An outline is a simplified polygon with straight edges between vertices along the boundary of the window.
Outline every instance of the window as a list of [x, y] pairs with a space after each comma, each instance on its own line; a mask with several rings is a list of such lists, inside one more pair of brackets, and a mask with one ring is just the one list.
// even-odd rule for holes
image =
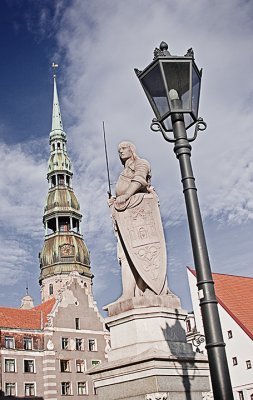
[[97, 351], [97, 346], [96, 339], [89, 339], [88, 343], [88, 347], [89, 351]]
[[84, 360], [76, 360], [76, 372], [79, 373], [83, 373], [85, 370], [85, 364]]
[[25, 351], [26, 350], [32, 350], [32, 338], [26, 337], [24, 337], [24, 341], [23, 342]]
[[68, 338], [63, 337], [62, 340], [62, 349], [66, 349], [64, 350], [68, 349], [68, 346], [69, 342]]
[[233, 336], [232, 331], [230, 330], [227, 331], [228, 339], [231, 339]]
[[15, 396], [16, 394], [16, 384], [14, 383], [5, 383], [5, 396]]
[[243, 391], [239, 391], [238, 393], [239, 397], [239, 400], [244, 400], [244, 398]]
[[53, 295], [53, 284], [49, 284], [49, 295]]
[[76, 350], [83, 350], [83, 339], [79, 338], [76, 338]]
[[88, 393], [87, 386], [87, 382], [78, 382], [77, 385], [77, 391], [78, 395], [87, 395]]
[[251, 369], [252, 367], [251, 361], [249, 359], [248, 361], [247, 359], [246, 364], [247, 369]]
[[33, 383], [25, 383], [25, 396], [31, 397], [29, 396], [35, 396], [35, 384]]
[[24, 360], [24, 372], [27, 373], [34, 373], [35, 371], [35, 365], [34, 360]]
[[5, 372], [15, 372], [15, 359], [5, 359]]
[[80, 319], [79, 318], [75, 318], [75, 324], [76, 330], [80, 330]]
[[101, 364], [101, 361], [99, 360], [92, 360], [91, 363], [92, 366], [95, 366]]
[[14, 349], [14, 337], [10, 336], [5, 336], [5, 348], [12, 349]]
[[186, 321], [186, 331], [187, 333], [191, 332], [191, 322], [188, 318]]
[[61, 385], [61, 394], [64, 395], [71, 395], [71, 386], [70, 382], [62, 382]]
[[237, 357], [233, 357], [232, 360], [233, 366], [237, 365], [238, 364]]
[[68, 360], [60, 360], [60, 371], [63, 372], [70, 372], [70, 361]]

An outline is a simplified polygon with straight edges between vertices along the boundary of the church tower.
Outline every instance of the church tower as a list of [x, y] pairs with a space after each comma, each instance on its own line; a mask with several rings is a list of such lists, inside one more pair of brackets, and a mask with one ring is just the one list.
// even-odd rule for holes
[[[50, 155], [48, 165], [48, 172], [47, 176], [49, 188], [44, 211], [43, 221], [45, 229], [45, 238], [43, 247], [40, 256], [40, 267], [41, 271], [39, 281], [41, 286], [42, 298], [42, 303], [51, 297], [55, 297], [68, 282], [70, 274], [75, 275], [81, 285], [87, 288], [89, 293], [91, 293], [91, 285], [92, 275], [90, 271], [90, 263], [89, 252], [84, 242], [81, 232], [81, 223], [82, 215], [80, 212], [80, 207], [72, 187], [72, 179], [73, 173], [70, 158], [68, 157], [66, 143], [67, 145], [66, 133], [64, 133], [57, 90], [56, 75], [54, 71], [53, 82], [53, 95], [52, 128], [50, 134]], [[54, 70], [57, 65], [53, 64]]]

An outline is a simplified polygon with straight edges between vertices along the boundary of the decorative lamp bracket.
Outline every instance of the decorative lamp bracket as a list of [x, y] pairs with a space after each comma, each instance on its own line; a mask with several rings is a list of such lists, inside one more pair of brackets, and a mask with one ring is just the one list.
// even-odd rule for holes
[[[167, 134], [161, 123], [155, 118], [152, 121], [151, 125], [150, 127], [152, 131], [157, 132], [161, 132], [165, 140], [171, 143], [175, 143], [177, 139], [170, 137]], [[197, 119], [195, 128], [194, 135], [193, 136], [189, 138], [187, 136], [187, 140], [190, 142], [194, 141], [197, 137], [198, 133], [198, 131], [203, 131], [207, 128], [207, 124], [204, 121], [201, 117]]]

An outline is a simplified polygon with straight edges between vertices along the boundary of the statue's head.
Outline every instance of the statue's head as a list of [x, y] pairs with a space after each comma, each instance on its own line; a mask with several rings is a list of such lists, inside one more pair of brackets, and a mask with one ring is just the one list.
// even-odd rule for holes
[[126, 160], [130, 158], [135, 159], [138, 157], [136, 153], [136, 149], [135, 145], [130, 142], [126, 141], [124, 141], [119, 144], [118, 149], [119, 155], [121, 160], [123, 164], [127, 161]]

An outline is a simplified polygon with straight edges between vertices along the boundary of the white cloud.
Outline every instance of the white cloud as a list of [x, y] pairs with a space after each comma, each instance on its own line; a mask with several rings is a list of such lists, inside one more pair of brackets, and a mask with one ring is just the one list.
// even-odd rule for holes
[[[102, 121], [106, 121], [107, 144], [110, 164], [111, 180], [115, 183], [121, 167], [117, 154], [117, 144], [124, 139], [134, 141], [141, 156], [150, 160], [153, 170], [153, 183], [160, 197], [162, 215], [166, 231], [180, 231], [179, 223], [186, 218], [180, 179], [178, 162], [174, 155], [172, 145], [166, 143], [158, 133], [151, 133], [149, 126], [154, 115], [133, 71], [134, 66], [142, 70], [152, 60], [154, 48], [163, 40], [167, 41], [172, 54], [184, 54], [188, 48], [194, 47], [197, 65], [203, 68], [203, 73], [200, 112], [208, 124], [207, 132], [200, 134], [193, 146], [193, 163], [202, 212], [207, 222], [213, 220], [220, 224], [240, 225], [253, 218], [252, 183], [253, 168], [251, 151], [253, 138], [251, 131], [253, 120], [252, 113], [253, 85], [251, 70], [253, 54], [250, 38], [252, 34], [252, 7], [250, 2], [236, 0], [218, 1], [199, 0], [195, 1], [154, 0], [130, 0], [126, 1], [104, 0], [87, 1], [74, 0], [63, 10], [64, 2], [60, 2], [53, 15], [46, 9], [47, 4], [41, 9], [38, 30], [39, 34], [47, 36], [50, 18], [54, 18], [57, 27], [58, 55], [62, 60], [58, 74], [59, 92], [63, 119], [68, 138], [69, 153], [74, 165], [74, 188], [84, 214], [83, 231], [91, 252], [94, 273], [97, 277], [97, 287], [102, 288], [108, 283], [108, 274], [117, 275], [116, 246], [107, 205], [107, 188], [102, 125]], [[41, 221], [46, 190], [46, 169], [43, 157], [50, 152], [47, 147], [42, 158], [41, 148], [31, 152], [28, 148], [2, 146], [0, 150], [0, 165], [6, 172], [0, 185], [3, 224], [17, 234], [31, 235], [43, 239], [43, 230]], [[190, 254], [187, 246], [182, 257], [175, 252], [171, 255], [172, 271], [176, 271]], [[172, 243], [175, 248], [182, 250], [179, 233]]]

